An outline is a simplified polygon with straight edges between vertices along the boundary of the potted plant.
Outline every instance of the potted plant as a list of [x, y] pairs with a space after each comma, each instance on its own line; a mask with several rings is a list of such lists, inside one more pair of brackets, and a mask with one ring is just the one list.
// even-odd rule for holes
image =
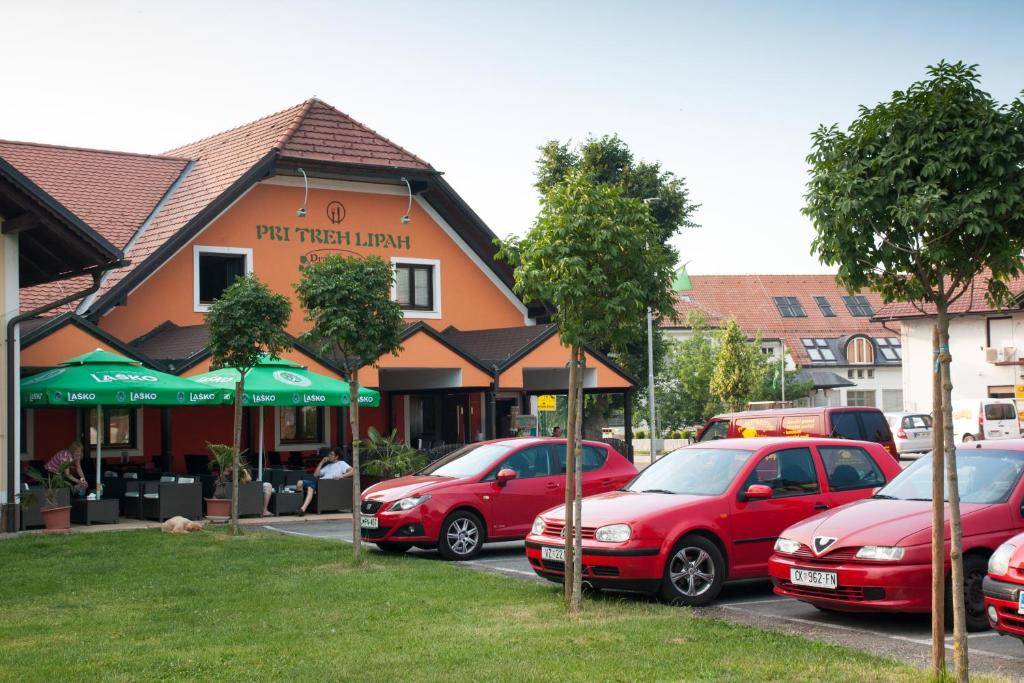
[[371, 426], [368, 430], [368, 440], [360, 443], [368, 452], [368, 456], [362, 465], [361, 472], [372, 477], [376, 477], [380, 480], [402, 476], [418, 471], [427, 465], [427, 459], [422, 453], [397, 440], [397, 430], [393, 430], [386, 438], [376, 428]]
[[[206, 498], [207, 516], [211, 521], [222, 522], [231, 517], [231, 494], [230, 489], [232, 473], [233, 446], [223, 444], [212, 444], [208, 442], [207, 447], [212, 457], [208, 465], [209, 469], [216, 472], [217, 476], [212, 498]], [[239, 466], [242, 470], [249, 464], [239, 453]]]
[[21, 493], [19, 497], [22, 507], [27, 508], [38, 505], [43, 519], [46, 532], [55, 532], [66, 531], [70, 529], [70, 514], [71, 506], [59, 506], [58, 495], [59, 491], [68, 487], [70, 481], [66, 475], [71, 463], [63, 462], [55, 474], [48, 471], [41, 472], [31, 466], [27, 471], [27, 476], [41, 487], [42, 499], [41, 504], [35, 491], [26, 491]]

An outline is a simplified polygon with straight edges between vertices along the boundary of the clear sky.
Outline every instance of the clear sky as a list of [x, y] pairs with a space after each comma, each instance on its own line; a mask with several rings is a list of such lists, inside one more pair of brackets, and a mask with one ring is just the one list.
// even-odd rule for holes
[[849, 123], [859, 104], [872, 104], [923, 76], [925, 66], [942, 58], [980, 64], [984, 87], [1002, 102], [1024, 90], [1024, 2], [459, 2], [309, 2], [53, 2], [3, 2], [0, 13], [0, 138], [156, 153], [288, 107], [316, 95], [433, 163], [499, 236], [526, 232], [538, 207], [532, 179], [538, 146], [550, 138], [579, 140], [590, 134], [618, 133], [640, 158], [658, 161], [688, 181], [701, 227], [681, 234], [676, 243], [692, 273], [825, 272], [808, 251], [813, 229], [801, 213], [810, 132], [820, 123]]

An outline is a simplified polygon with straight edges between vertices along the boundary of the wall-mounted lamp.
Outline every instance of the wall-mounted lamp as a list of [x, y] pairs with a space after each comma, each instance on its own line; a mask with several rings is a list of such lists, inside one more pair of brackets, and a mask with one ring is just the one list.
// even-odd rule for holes
[[296, 213], [298, 217], [302, 218], [306, 216], [306, 208], [308, 201], [308, 179], [306, 173], [301, 167], [296, 170], [302, 174], [304, 181], [304, 190], [305, 188], [303, 203]]
[[412, 194], [411, 185], [406, 177], [401, 177], [401, 181], [404, 182], [407, 188], [408, 196], [408, 205], [405, 213], [400, 220], [401, 224], [405, 225], [411, 222], [410, 216], [412, 200]]

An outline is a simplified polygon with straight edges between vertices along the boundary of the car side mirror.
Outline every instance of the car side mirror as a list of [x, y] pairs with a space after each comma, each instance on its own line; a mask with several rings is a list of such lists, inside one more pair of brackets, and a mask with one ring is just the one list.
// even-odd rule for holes
[[512, 469], [506, 468], [499, 471], [496, 476], [496, 481], [499, 486], [503, 486], [507, 484], [508, 481], [518, 478], [518, 472]]
[[770, 499], [773, 495], [773, 491], [771, 487], [763, 484], [753, 484], [744, 492], [743, 497], [744, 500], [755, 500]]

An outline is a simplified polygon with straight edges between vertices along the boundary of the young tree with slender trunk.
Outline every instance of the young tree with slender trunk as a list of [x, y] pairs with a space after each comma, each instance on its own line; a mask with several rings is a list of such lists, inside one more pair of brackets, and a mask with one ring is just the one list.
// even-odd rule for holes
[[[812, 169], [804, 213], [812, 218], [817, 234], [812, 248], [824, 263], [838, 266], [838, 280], [853, 292], [866, 286], [880, 293], [886, 301], [910, 301], [924, 313], [935, 316], [938, 333], [937, 360], [941, 383], [941, 421], [950, 525], [950, 553], [954, 640], [954, 677], [962, 682], [967, 679], [967, 648], [964, 607], [964, 583], [956, 457], [952, 423], [949, 332], [950, 314], [966, 295], [969, 299], [981, 277], [990, 303], [998, 307], [1010, 302], [1008, 280], [1021, 274], [1024, 249], [1024, 99], [1000, 106], [979, 87], [977, 67], [942, 62], [927, 69], [929, 78], [894, 93], [889, 101], [863, 108], [845, 133], [836, 126], [819, 128], [813, 135], [813, 150], [807, 159]], [[941, 480], [942, 457], [934, 460], [933, 515], [938, 527], [944, 513]], [[933, 668], [938, 674], [943, 666], [940, 643], [934, 645]], [[934, 600], [933, 620], [942, 619], [941, 600]], [[935, 623], [932, 634], [941, 634], [941, 626]]]
[[291, 315], [291, 302], [283, 295], [274, 293], [254, 275], [246, 275], [236, 279], [211, 305], [206, 315], [206, 321], [209, 331], [209, 347], [213, 360], [212, 367], [230, 367], [239, 370], [239, 379], [235, 386], [234, 409], [230, 528], [233, 534], [238, 534], [238, 493], [242, 406], [246, 374], [256, 365], [262, 355], [276, 356], [290, 346], [290, 340], [284, 329]]
[[632, 340], [643, 333], [647, 307], [668, 318], [673, 313], [672, 270], [677, 254], [661, 240], [662, 233], [644, 201], [626, 196], [621, 186], [593, 181], [585, 174], [574, 170], [544, 193], [541, 210], [529, 234], [521, 241], [514, 237], [502, 244], [499, 255], [515, 266], [515, 290], [528, 302], [546, 302], [554, 306], [553, 320], [558, 324], [562, 343], [569, 347], [569, 428], [567, 436], [566, 525], [565, 589], [571, 611], [580, 610], [581, 481], [582, 391], [587, 345], [602, 346]]
[[333, 359], [343, 377], [349, 384], [349, 417], [352, 447], [353, 487], [353, 555], [357, 563], [361, 560], [360, 469], [360, 440], [358, 390], [358, 371], [365, 367], [376, 367], [381, 356], [388, 354], [397, 355], [401, 349], [400, 337], [405, 324], [400, 304], [390, 297], [395, 275], [391, 265], [375, 255], [364, 258], [330, 255], [305, 268], [295, 288], [300, 302], [306, 311], [306, 320], [313, 325], [306, 338], [323, 354]]

